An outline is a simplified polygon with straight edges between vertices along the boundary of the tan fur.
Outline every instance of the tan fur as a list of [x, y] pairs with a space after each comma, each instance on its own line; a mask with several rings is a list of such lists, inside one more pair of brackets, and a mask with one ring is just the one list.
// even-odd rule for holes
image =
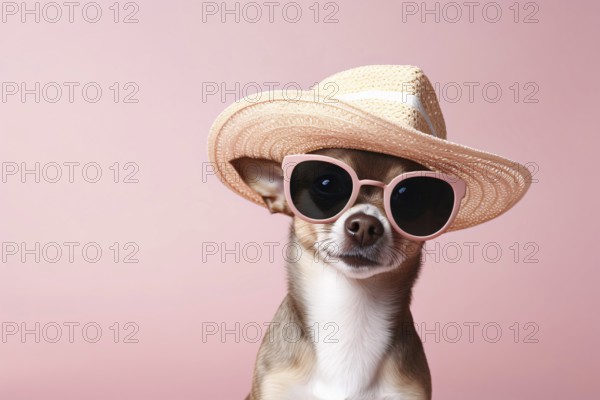
[[[422, 244], [407, 240], [394, 231], [393, 246], [406, 256], [404, 262], [395, 269], [358, 281], [363, 288], [374, 293], [391, 293], [396, 318], [392, 321], [392, 340], [387, 344], [388, 350], [380, 363], [369, 399], [405, 399], [424, 400], [431, 398], [431, 383], [429, 370], [421, 341], [416, 331], [410, 310], [412, 288], [420, 272]], [[301, 270], [308, 267], [301, 261], [288, 264], [288, 294], [281, 304], [261, 345], [256, 362], [251, 392], [247, 399], [254, 400], [286, 399], [286, 394], [296, 386], [308, 382], [316, 362], [315, 351], [306, 322], [302, 299], [307, 294], [303, 292]], [[413, 162], [393, 157], [353, 150], [330, 149], [316, 152], [340, 159], [355, 169], [361, 179], [371, 179], [387, 182], [400, 173], [425, 168]], [[329, 224], [312, 224], [294, 217], [289, 239], [298, 243], [307, 254], [314, 256], [314, 247], [318, 231], [330, 229]], [[263, 195], [272, 212], [290, 213], [282, 194], [271, 190], [278, 185], [272, 183], [255, 181], [246, 183]], [[382, 189], [368, 187], [362, 189], [357, 202], [371, 204], [383, 210]], [[285, 339], [281, 328], [287, 324], [297, 324], [301, 329], [300, 339], [294, 342]], [[259, 163], [264, 168], [274, 168], [270, 161], [245, 159], [235, 165], [237, 169], [250, 162]], [[369, 400], [364, 398], [350, 400]]]

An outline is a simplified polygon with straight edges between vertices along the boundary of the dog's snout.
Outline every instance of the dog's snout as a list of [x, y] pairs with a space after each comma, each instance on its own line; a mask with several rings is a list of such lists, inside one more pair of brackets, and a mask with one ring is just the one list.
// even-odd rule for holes
[[381, 222], [375, 217], [361, 212], [353, 215], [348, 218], [345, 223], [346, 234], [359, 244], [361, 246], [368, 246], [373, 244], [384, 234], [384, 228]]

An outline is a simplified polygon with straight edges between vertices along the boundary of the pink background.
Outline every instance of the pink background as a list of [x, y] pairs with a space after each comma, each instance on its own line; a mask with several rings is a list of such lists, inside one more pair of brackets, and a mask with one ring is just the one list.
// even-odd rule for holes
[[[230, 248], [252, 242], [286, 242], [288, 218], [270, 214], [232, 194], [212, 176], [202, 176], [208, 130], [215, 117], [240, 94], [202, 98], [203, 82], [223, 83], [230, 89], [253, 82], [297, 83], [304, 88], [337, 71], [369, 63], [421, 65], [432, 81], [463, 87], [463, 96], [456, 102], [452, 91], [441, 102], [451, 140], [538, 165], [537, 181], [520, 204], [496, 221], [439, 238], [438, 247], [456, 243], [464, 252], [458, 261], [428, 259], [414, 292], [413, 315], [431, 330], [454, 322], [463, 327], [463, 337], [453, 344], [454, 330], [439, 339], [428, 333], [425, 345], [437, 399], [591, 399], [599, 396], [599, 352], [597, 232], [597, 179], [593, 162], [598, 156], [598, 17], [600, 6], [592, 1], [570, 4], [556, 1], [538, 2], [537, 23], [521, 22], [533, 10], [520, 3], [520, 23], [513, 22], [512, 1], [500, 3], [504, 14], [498, 23], [485, 22], [479, 6], [471, 24], [465, 7], [461, 21], [450, 23], [452, 9], [436, 23], [431, 15], [423, 24], [418, 14], [403, 21], [401, 1], [339, 1], [338, 23], [314, 23], [311, 2], [302, 2], [303, 16], [299, 23], [285, 22], [278, 7], [272, 24], [265, 13], [257, 24], [210, 16], [203, 24], [201, 1], [139, 1], [138, 24], [113, 23], [112, 1], [102, 2], [103, 18], [96, 24], [85, 22], [77, 12], [74, 23], [20, 22], [18, 15], [0, 24], [0, 77], [2, 82], [80, 82], [97, 82], [104, 91], [98, 103], [86, 103], [78, 90], [73, 104], [63, 99], [55, 104], [12, 96], [0, 104], [0, 161], [24, 163], [98, 162], [103, 174], [99, 183], [88, 183], [76, 174], [75, 182], [37, 183], [11, 175], [0, 186], [0, 238], [2, 243], [69, 242], [98, 242], [104, 252], [99, 263], [87, 263], [78, 252], [72, 264], [65, 253], [58, 263], [8, 256], [0, 265], [0, 323], [51, 324], [96, 322], [104, 332], [98, 343], [88, 343], [76, 329], [73, 344], [64, 335], [57, 343], [13, 334], [0, 343], [0, 399], [240, 399], [248, 393], [257, 344], [231, 335], [202, 338], [202, 324], [268, 323], [286, 290], [281, 250], [270, 263], [264, 247], [260, 262], [202, 255], [202, 243], [223, 243]], [[114, 103], [109, 85], [136, 82], [138, 104]], [[112, 163], [137, 163], [139, 183], [113, 183]], [[138, 244], [137, 263], [114, 262], [111, 244], [133, 242]], [[483, 97], [481, 88], [492, 81], [504, 90], [501, 99], [494, 103]], [[481, 327], [495, 322], [503, 331], [497, 343], [486, 342]], [[480, 249], [489, 242], [503, 250], [497, 263], [486, 261]], [[135, 322], [139, 343], [123, 343], [123, 324]], [[470, 344], [465, 322], [480, 323]], [[473, 260], [468, 260], [466, 242], [478, 242]], [[115, 344], [110, 325], [121, 323], [121, 336]], [[465, 82], [480, 83], [470, 102]], [[525, 336], [537, 325], [536, 343], [526, 343]], [[521, 89], [516, 103], [510, 88], [516, 81]], [[537, 103], [524, 102], [535, 86]], [[525, 263], [526, 255], [537, 248], [533, 263]], [[517, 344], [510, 326], [520, 323]], [[521, 248], [516, 260], [511, 245]]]

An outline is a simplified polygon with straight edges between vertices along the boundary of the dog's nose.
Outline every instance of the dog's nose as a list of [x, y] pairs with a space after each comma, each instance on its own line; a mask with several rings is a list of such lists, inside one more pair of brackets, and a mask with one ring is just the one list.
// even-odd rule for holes
[[349, 217], [345, 222], [346, 234], [356, 241], [360, 246], [368, 246], [373, 244], [383, 235], [384, 229], [382, 224], [376, 217], [362, 213], [357, 213]]

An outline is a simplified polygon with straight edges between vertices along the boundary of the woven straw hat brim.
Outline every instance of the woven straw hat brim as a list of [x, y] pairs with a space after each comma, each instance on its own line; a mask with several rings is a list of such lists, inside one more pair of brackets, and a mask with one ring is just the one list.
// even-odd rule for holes
[[477, 225], [500, 215], [509, 209], [523, 197], [530, 185], [532, 175], [525, 166], [500, 156], [444, 140], [418, 131], [411, 127], [397, 125], [365, 112], [344, 102], [316, 96], [313, 91], [301, 92], [298, 98], [292, 101], [283, 91], [263, 92], [258, 101], [241, 100], [231, 105], [219, 115], [211, 128], [209, 136], [209, 156], [221, 181], [238, 194], [262, 206], [266, 206], [260, 195], [247, 186], [230, 163], [234, 159], [245, 157], [268, 159], [280, 162], [288, 154], [303, 154], [326, 148], [346, 148], [382, 153], [414, 160], [430, 169], [459, 177], [467, 183], [466, 197], [462, 200], [457, 217], [449, 230], [457, 230]]

